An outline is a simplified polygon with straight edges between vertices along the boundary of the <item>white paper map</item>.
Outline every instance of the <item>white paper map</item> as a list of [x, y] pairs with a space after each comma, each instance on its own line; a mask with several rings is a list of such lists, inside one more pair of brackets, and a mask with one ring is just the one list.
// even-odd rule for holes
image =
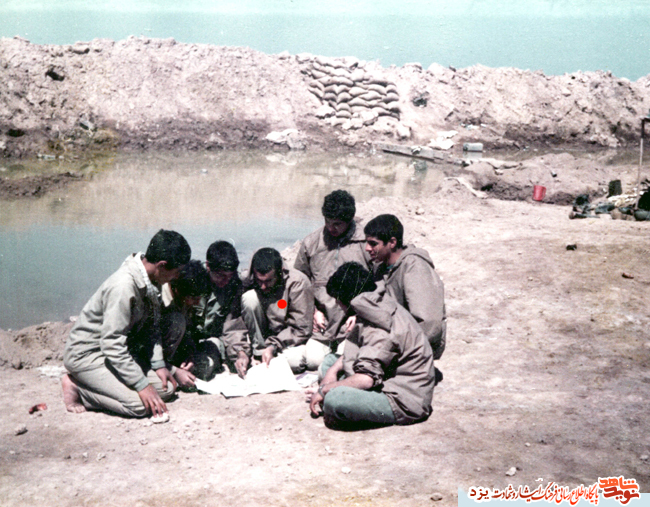
[[245, 396], [252, 394], [264, 394], [284, 391], [301, 390], [300, 386], [296, 380], [287, 361], [284, 357], [280, 356], [271, 360], [269, 366], [263, 363], [250, 368], [246, 374], [246, 378], [242, 379], [236, 374], [225, 372], [216, 376], [209, 383], [196, 378], [195, 384], [198, 390], [211, 394], [223, 394], [226, 398]]

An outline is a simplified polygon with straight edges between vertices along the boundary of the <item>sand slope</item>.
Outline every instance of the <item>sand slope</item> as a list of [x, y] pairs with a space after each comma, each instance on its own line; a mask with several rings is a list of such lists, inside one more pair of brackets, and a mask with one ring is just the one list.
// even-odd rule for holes
[[490, 69], [479, 65], [455, 70], [434, 64], [427, 70], [416, 64], [387, 68], [351, 57], [327, 58], [311, 55], [267, 55], [246, 48], [177, 43], [173, 40], [130, 38], [122, 41], [94, 40], [69, 46], [35, 45], [19, 38], [0, 40], [0, 152], [9, 157], [39, 152], [61, 154], [75, 148], [188, 148], [267, 147], [276, 144], [265, 137], [270, 133], [294, 129], [292, 142], [281, 142], [297, 150], [340, 147], [362, 149], [374, 143], [396, 141], [427, 145], [438, 131], [461, 130], [455, 141], [482, 141], [491, 146], [524, 146], [531, 143], [576, 143], [615, 147], [638, 140], [639, 119], [650, 110], [650, 79], [646, 77], [634, 82], [600, 71], [557, 76], [509, 68]]

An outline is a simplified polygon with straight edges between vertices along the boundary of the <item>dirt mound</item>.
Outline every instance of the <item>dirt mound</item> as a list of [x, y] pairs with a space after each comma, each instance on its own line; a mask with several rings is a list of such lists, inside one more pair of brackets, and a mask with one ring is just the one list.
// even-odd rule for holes
[[635, 169], [631, 167], [607, 165], [608, 155], [597, 157], [581, 158], [568, 153], [540, 155], [521, 162], [513, 162], [487, 158], [478, 160], [464, 168], [463, 173], [474, 189], [485, 192], [493, 197], [506, 200], [532, 200], [534, 185], [540, 185], [546, 188], [545, 203], [568, 205], [572, 203], [578, 195], [585, 194], [593, 198], [607, 196], [609, 181], [621, 179], [625, 188], [631, 192], [634, 184]]
[[491, 69], [479, 65], [460, 70], [433, 65], [425, 70], [418, 64], [387, 68], [353, 58], [327, 58], [310, 55], [268, 55], [245, 48], [176, 43], [173, 39], [130, 38], [122, 41], [96, 40], [66, 46], [34, 45], [21, 38], [0, 39], [0, 88], [9, 91], [0, 97], [0, 154], [18, 156], [39, 152], [60, 154], [71, 150], [128, 148], [133, 149], [216, 149], [238, 147], [279, 147], [283, 149], [361, 149], [377, 142], [401, 141], [426, 145], [439, 131], [460, 130], [454, 142], [483, 141], [488, 147], [505, 146], [522, 147], [531, 143], [582, 143], [613, 147], [622, 146], [638, 139], [638, 121], [650, 108], [650, 77], [633, 82], [602, 71], [556, 76], [510, 68]]
[[52, 190], [63, 187], [72, 182], [79, 181], [83, 179], [82, 175], [70, 172], [60, 173], [60, 174], [25, 177], [17, 179], [0, 178], [0, 195], [3, 199], [20, 198], [39, 197]]
[[63, 349], [65, 342], [73, 324], [69, 322], [46, 322], [41, 324], [28, 327], [18, 331], [5, 331], [0, 329], [0, 367], [12, 367], [16, 369], [38, 367], [50, 363], [60, 364], [62, 360]]

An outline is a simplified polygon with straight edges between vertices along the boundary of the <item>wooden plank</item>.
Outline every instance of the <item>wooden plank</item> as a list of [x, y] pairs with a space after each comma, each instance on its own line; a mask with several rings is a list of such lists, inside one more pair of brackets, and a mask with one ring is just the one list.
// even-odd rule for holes
[[444, 161], [444, 155], [437, 150], [428, 147], [416, 146], [409, 146], [380, 143], [376, 143], [375, 146], [385, 152], [433, 161], [436, 162]]

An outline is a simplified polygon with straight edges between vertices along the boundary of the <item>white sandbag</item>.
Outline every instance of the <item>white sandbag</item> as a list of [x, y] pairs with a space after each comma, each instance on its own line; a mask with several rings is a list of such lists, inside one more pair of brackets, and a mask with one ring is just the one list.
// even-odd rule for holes
[[344, 85], [333, 85], [335, 86], [334, 90], [337, 95], [346, 92], [350, 89], [348, 86]]
[[384, 102], [387, 104], [394, 102], [396, 102], [399, 100], [399, 96], [397, 94], [393, 93], [389, 93], [383, 98], [383, 102]]
[[379, 85], [374, 84], [371, 84], [367, 85], [367, 90], [376, 92], [384, 96], [387, 92], [386, 87]]
[[328, 118], [334, 115], [335, 115], [336, 111], [333, 108], [326, 104], [324, 104], [318, 108], [315, 113], [316, 117], [321, 119]]
[[335, 84], [333, 81], [332, 77], [328, 75], [326, 75], [323, 77], [318, 79], [318, 81], [326, 87]]
[[319, 79], [326, 76], [326, 74], [317, 69], [313, 68], [312, 68], [310, 73], [313, 78], [315, 79]]
[[362, 68], [358, 68], [353, 71], [352, 71], [350, 75], [350, 79], [356, 83], [357, 82], [361, 82], [364, 78], [365, 72]]
[[335, 109], [338, 111], [344, 110], [349, 112], [351, 111], [351, 107], [346, 102], [336, 103]]
[[369, 91], [359, 97], [360, 98], [364, 100], [370, 102], [368, 101], [381, 100], [383, 97], [383, 95], [378, 93], [375, 91]]
[[338, 94], [337, 99], [337, 103], [346, 102], [350, 101], [352, 98], [352, 97], [349, 93], [345, 92], [341, 92], [343, 93]]
[[391, 115], [390, 111], [389, 111], [384, 108], [380, 106], [375, 106], [370, 110], [378, 114], [378, 116], [389, 116]]
[[354, 86], [354, 82], [347, 77], [343, 76], [333, 76], [333, 81], [337, 84], [345, 86], [348, 88], [350, 88]]
[[368, 105], [366, 101], [358, 97], [355, 97], [348, 102], [350, 106], [361, 106], [367, 108]]

